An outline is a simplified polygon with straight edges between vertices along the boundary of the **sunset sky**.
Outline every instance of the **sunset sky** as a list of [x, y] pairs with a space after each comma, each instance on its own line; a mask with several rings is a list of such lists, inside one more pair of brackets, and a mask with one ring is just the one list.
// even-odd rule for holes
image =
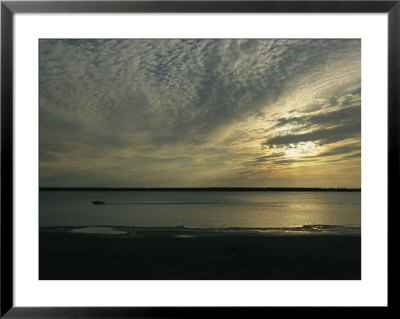
[[173, 40], [168, 39], [102, 40], [45, 40], [40, 40], [40, 186], [93, 187], [361, 187], [361, 40], [356, 40], [258, 39], [246, 40]]

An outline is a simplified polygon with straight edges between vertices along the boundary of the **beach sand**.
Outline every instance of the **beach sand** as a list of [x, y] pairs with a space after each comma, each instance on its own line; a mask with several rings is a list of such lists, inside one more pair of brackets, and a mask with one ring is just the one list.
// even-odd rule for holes
[[78, 232], [55, 232], [41, 231], [39, 237], [39, 280], [199, 280], [332, 280], [339, 279], [361, 280], [361, 238], [357, 236], [318, 236], [277, 236], [237, 235], [188, 237], [184, 236], [180, 237], [154, 235], [138, 237], [127, 237], [115, 235], [77, 233]]

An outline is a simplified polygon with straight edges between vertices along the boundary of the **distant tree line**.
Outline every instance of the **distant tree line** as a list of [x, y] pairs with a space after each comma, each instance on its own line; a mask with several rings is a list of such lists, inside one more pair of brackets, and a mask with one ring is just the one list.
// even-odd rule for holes
[[118, 187], [113, 188], [111, 187], [40, 187], [39, 190], [42, 191], [235, 191], [244, 192], [259, 191], [290, 191], [313, 192], [360, 192], [362, 188], [328, 188], [306, 187], [216, 187], [194, 188], [130, 188], [126, 187], [122, 188]]

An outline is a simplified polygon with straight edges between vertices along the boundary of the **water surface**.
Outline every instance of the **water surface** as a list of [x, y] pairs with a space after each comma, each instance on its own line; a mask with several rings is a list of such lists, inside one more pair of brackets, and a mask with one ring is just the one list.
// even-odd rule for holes
[[[350, 230], [359, 229], [361, 222], [361, 192], [306, 192], [252, 191], [248, 192], [196, 191], [187, 192], [175, 191], [40, 191], [40, 206], [39, 221], [41, 227], [57, 226], [92, 226], [168, 227], [203, 228], [223, 228], [290, 229], [308, 231], [323, 231], [332, 230], [334, 226], [342, 231], [345, 227]], [[106, 205], [92, 205], [91, 200], [106, 200]]]

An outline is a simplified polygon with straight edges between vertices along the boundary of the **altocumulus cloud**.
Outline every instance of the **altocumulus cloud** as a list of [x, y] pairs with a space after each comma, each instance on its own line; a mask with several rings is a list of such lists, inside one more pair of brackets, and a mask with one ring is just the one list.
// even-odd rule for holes
[[[188, 171], [198, 169], [203, 175], [216, 177], [243, 169], [258, 158], [275, 158], [272, 154], [262, 153], [266, 145], [279, 146], [313, 140], [322, 145], [357, 137], [359, 130], [360, 104], [360, 40], [169, 40], [121, 40], [114, 40], [40, 40], [40, 137], [41, 181], [50, 185], [61, 184], [82, 185], [85, 172], [93, 178], [95, 168], [115, 170], [112, 180], [103, 180], [103, 185], [122, 186], [160, 186], [152, 177], [152, 185], [146, 185], [146, 178], [140, 172], [140, 185], [129, 185], [129, 177], [139, 176], [138, 170], [145, 167], [151, 172], [159, 158], [157, 173], [168, 181], [168, 172], [161, 170], [167, 161], [171, 174], [182, 165], [182, 158], [192, 158], [184, 162]], [[298, 90], [310, 98], [297, 99], [301, 104], [280, 113], [278, 106]], [[236, 125], [236, 134], [259, 147], [251, 152], [232, 141], [231, 128]], [[182, 175], [180, 185], [197, 186], [192, 177], [188, 183]], [[249, 128], [236, 124], [250, 121], [260, 124]], [[125, 177], [118, 180], [119, 168], [125, 168]], [[230, 169], [221, 170], [221, 162], [226, 162]], [[145, 164], [137, 158], [153, 158]], [[278, 133], [277, 129], [287, 127], [285, 134]], [[202, 178], [202, 183], [217, 182]], [[265, 130], [266, 123], [274, 123]], [[333, 145], [338, 150], [346, 148]], [[227, 156], [221, 160], [221, 152]], [[176, 167], [172, 164], [176, 159]]]

